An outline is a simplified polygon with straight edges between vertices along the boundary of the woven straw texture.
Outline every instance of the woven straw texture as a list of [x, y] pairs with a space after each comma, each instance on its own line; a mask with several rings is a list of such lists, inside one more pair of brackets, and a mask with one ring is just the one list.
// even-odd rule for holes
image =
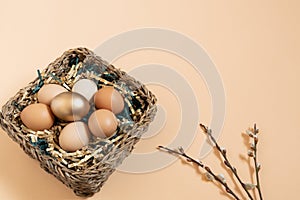
[[[85, 48], [77, 48], [66, 51], [62, 56], [58, 58], [42, 71], [36, 79], [23, 88], [3, 106], [0, 115], [0, 122], [2, 127], [13, 140], [18, 143], [23, 150], [30, 156], [40, 162], [40, 166], [74, 191], [77, 196], [88, 197], [99, 191], [104, 183], [114, 171], [131, 152], [143, 133], [147, 130], [149, 124], [154, 118], [156, 111], [156, 97], [142, 84], [122, 71], [109, 64], [96, 55], [91, 51]], [[99, 88], [105, 85], [112, 85], [124, 96], [125, 102], [125, 108], [123, 112], [118, 114], [119, 126], [117, 131], [112, 137], [105, 139], [93, 138], [89, 145], [75, 152], [66, 152], [59, 147], [58, 142], [58, 137], [60, 132], [66, 123], [58, 120], [51, 129], [42, 131], [34, 131], [30, 130], [23, 125], [20, 119], [20, 113], [26, 106], [37, 102], [37, 92], [43, 84], [53, 83], [60, 84], [67, 88], [71, 88], [76, 81], [83, 78], [87, 78], [96, 82]]]

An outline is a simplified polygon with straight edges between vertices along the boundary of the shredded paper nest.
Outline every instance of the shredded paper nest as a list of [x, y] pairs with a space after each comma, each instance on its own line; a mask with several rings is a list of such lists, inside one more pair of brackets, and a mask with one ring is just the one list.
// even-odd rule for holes
[[[56, 177], [65, 184], [73, 189], [76, 194], [80, 196], [90, 196], [99, 191], [101, 187], [108, 177], [123, 160], [132, 150], [135, 144], [146, 130], [149, 124], [153, 119], [156, 112], [156, 97], [142, 84], [118, 69], [104, 61], [89, 50], [85, 48], [78, 48], [67, 51], [42, 71], [38, 71], [38, 75], [36, 79], [27, 86], [22, 89], [3, 106], [1, 114], [1, 124], [3, 128], [24, 150], [28, 154], [35, 159], [39, 160], [42, 168]], [[125, 102], [125, 108], [117, 117], [119, 124], [118, 128], [115, 134], [109, 138], [105, 139], [93, 137], [89, 145], [75, 152], [67, 152], [60, 148], [58, 144], [58, 137], [62, 129], [67, 123], [57, 120], [51, 129], [43, 131], [33, 131], [25, 127], [20, 120], [20, 112], [27, 106], [37, 102], [37, 93], [44, 84], [54, 83], [59, 84], [70, 90], [77, 81], [84, 78], [92, 80], [97, 83], [99, 88], [106, 86], [113, 86], [123, 95]], [[85, 117], [82, 121], [88, 121]]]

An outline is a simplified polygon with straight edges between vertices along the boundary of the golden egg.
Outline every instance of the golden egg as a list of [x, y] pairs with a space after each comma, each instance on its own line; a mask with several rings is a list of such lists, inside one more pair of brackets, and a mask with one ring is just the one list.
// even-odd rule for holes
[[50, 107], [44, 104], [40, 103], [35, 103], [37, 104], [32, 104], [28, 106], [23, 109], [20, 115], [21, 120], [26, 127], [32, 130], [36, 131], [40, 131], [51, 128], [53, 125], [54, 121], [54, 117], [50, 109]]
[[56, 96], [51, 102], [51, 109], [54, 115], [60, 119], [67, 121], [76, 121], [81, 119], [86, 115], [88, 114], [90, 107], [89, 102], [81, 95], [77, 93], [68, 92], [64, 92]]

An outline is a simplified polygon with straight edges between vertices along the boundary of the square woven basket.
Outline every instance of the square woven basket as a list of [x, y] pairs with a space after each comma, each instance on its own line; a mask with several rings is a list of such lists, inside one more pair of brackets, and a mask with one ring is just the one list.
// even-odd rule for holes
[[[58, 58], [42, 71], [38, 73], [38, 77], [33, 81], [23, 88], [3, 106], [0, 112], [0, 122], [2, 127], [13, 140], [18, 143], [27, 154], [40, 162], [40, 166], [74, 191], [77, 196], [88, 197], [99, 191], [103, 184], [114, 171], [131, 152], [143, 133], [147, 130], [149, 124], [154, 118], [156, 111], [156, 98], [145, 86], [130, 76], [104, 61], [91, 51], [85, 48], [77, 48], [66, 51], [62, 56]], [[67, 88], [71, 88], [76, 81], [83, 78], [90, 79], [97, 83], [98, 88], [108, 85], [113, 86], [123, 95], [125, 102], [125, 107], [122, 113], [117, 115], [119, 123], [118, 129], [114, 135], [106, 139], [97, 138], [92, 140], [89, 145], [75, 152], [67, 152], [60, 148], [58, 144], [58, 137], [62, 128], [67, 124], [60, 121], [56, 122], [49, 130], [39, 131], [34, 131], [25, 127], [20, 119], [20, 113], [26, 106], [37, 102], [37, 93], [41, 87], [45, 84], [53, 83], [62, 85]]]

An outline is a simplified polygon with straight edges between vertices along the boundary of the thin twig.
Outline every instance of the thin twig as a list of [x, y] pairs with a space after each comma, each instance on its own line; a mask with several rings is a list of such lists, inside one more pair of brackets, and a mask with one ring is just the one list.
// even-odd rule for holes
[[240, 199], [233, 191], [228, 185], [225, 181], [220, 178], [210, 169], [211, 168], [205, 165], [200, 161], [198, 161], [186, 154], [182, 148], [179, 148], [179, 151], [173, 150], [163, 146], [158, 146], [158, 149], [166, 151], [166, 152], [171, 154], [175, 154], [182, 157], [186, 158], [187, 162], [191, 162], [196, 164], [202, 168], [214, 178], [214, 180], [215, 180], [224, 186], [225, 191], [231, 195], [237, 200], [241, 200]]
[[256, 181], [256, 187], [258, 191], [260, 199], [261, 200], [263, 200], [262, 193], [260, 185], [259, 174], [260, 166], [257, 161], [257, 149], [258, 139], [257, 135], [259, 131], [256, 126], [256, 124], [254, 124], [254, 127], [253, 132], [254, 136], [253, 139], [254, 139], [253, 158], [255, 167]]
[[232, 165], [228, 159], [226, 152], [226, 149], [220, 147], [220, 146], [217, 142], [215, 138], [213, 137], [211, 129], [207, 129], [209, 128], [202, 124], [200, 124], [201, 129], [205, 132], [211, 141], [213, 142], [214, 146], [219, 152], [222, 156], [224, 160], [224, 164], [230, 169], [240, 184], [247, 194], [250, 199], [253, 200], [253, 198], [252, 196], [247, 189], [244, 182], [242, 181], [237, 172], [237, 169], [233, 166]]

